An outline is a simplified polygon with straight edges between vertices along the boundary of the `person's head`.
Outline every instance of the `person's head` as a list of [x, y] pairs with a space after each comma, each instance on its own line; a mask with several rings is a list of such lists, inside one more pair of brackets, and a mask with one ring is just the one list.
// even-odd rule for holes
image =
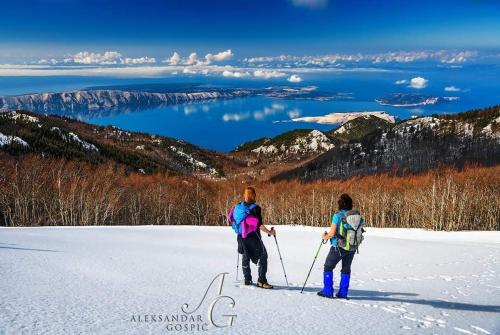
[[345, 194], [345, 193], [341, 195], [338, 201], [338, 206], [339, 210], [352, 210], [353, 206], [353, 202], [351, 197], [347, 194]]
[[254, 188], [252, 187], [246, 187], [244, 191], [244, 201], [247, 203], [255, 203], [256, 201], [256, 192]]

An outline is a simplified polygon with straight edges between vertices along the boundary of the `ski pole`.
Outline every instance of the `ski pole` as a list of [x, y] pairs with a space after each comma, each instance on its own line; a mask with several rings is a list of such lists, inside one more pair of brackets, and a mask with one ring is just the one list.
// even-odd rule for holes
[[[287, 286], [288, 288], [289, 286], [289, 284], [287, 278], [286, 272], [284, 266], [284, 265], [280, 251], [277, 240], [276, 236], [275, 235], [273, 236], [276, 244], [279, 255], [283, 270]], [[271, 231], [274, 231], [274, 227], [271, 227]]]
[[[300, 293], [303, 293], [303, 291], [306, 285], [308, 279], [311, 273], [311, 272], [316, 260], [319, 253], [322, 245], [325, 244], [326, 244], [327, 240], [322, 240], [316, 253], [312, 264], [310, 269], [308, 273], [305, 281], [301, 291]], [[325, 234], [327, 233], [325, 230]]]
[[239, 269], [239, 252], [237, 252], [237, 266], [236, 277], [236, 281], [238, 281]]

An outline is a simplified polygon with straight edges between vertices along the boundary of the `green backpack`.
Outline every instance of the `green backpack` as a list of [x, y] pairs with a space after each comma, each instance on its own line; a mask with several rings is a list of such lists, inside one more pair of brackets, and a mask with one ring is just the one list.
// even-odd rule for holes
[[349, 210], [342, 216], [337, 235], [338, 246], [347, 251], [358, 250], [359, 245], [363, 242], [364, 238], [363, 233], [366, 231], [363, 229], [364, 223], [364, 219], [361, 215], [359, 211], [355, 210]]

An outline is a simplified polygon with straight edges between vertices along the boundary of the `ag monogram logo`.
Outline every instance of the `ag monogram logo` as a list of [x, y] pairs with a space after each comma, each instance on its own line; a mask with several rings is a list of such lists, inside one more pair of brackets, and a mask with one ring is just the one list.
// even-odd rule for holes
[[233, 314], [228, 315], [223, 313], [222, 317], [227, 318], [227, 324], [219, 324], [215, 322], [213, 312], [216, 305], [220, 302], [226, 300], [230, 307], [234, 308], [236, 303], [234, 299], [227, 295], [222, 295], [222, 290], [224, 282], [225, 276], [227, 272], [217, 274], [211, 282], [197, 307], [193, 311], [188, 311], [189, 307], [188, 303], [183, 304], [181, 308], [183, 312], [187, 314], [191, 314], [197, 311], [205, 300], [209, 291], [211, 287], [218, 278], [220, 278], [220, 280], [217, 292], [217, 296], [212, 301], [209, 306], [207, 314], [208, 319], [213, 326], [219, 328], [231, 327], [232, 326], [237, 315]]

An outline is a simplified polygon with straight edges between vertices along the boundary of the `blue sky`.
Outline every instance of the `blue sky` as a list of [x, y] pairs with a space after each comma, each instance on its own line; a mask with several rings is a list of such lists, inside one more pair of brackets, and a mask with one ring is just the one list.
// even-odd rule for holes
[[2, 1], [2, 22], [0, 26], [0, 57], [52, 57], [84, 50], [93, 51], [118, 50], [131, 56], [161, 56], [175, 51], [186, 53], [195, 50], [202, 53], [218, 50], [232, 49], [241, 57], [264, 55], [290, 54], [294, 55], [335, 53], [340, 52], [379, 52], [393, 50], [451, 48], [500, 49], [500, 2], [492, 0], [410, 1], [258, 0], [204, 0], [200, 1], [182, 0], [148, 0], [136, 1], [94, 0], [34, 0], [12, 1]]
[[397, 1], [278, 0], [143, 0], [139, 1], [93, 0], [35, 0], [5, 1], [1, 4], [0, 45], [0, 76], [90, 75], [113, 76], [217, 75], [232, 78], [287, 79], [291, 82], [301, 82], [301, 73], [317, 71], [338, 71], [353, 67], [377, 71], [384, 67], [414, 66], [423, 65], [456, 67], [475, 63], [500, 64], [500, 1], [492, 0]]

